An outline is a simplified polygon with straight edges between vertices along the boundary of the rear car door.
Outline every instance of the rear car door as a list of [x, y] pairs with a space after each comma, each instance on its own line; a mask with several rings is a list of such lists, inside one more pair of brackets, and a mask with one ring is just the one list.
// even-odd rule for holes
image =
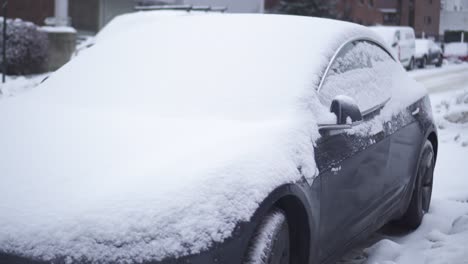
[[345, 96], [350, 97], [356, 102], [363, 115], [363, 121], [349, 124], [343, 128], [329, 129], [331, 124], [323, 124], [321, 131], [322, 136], [316, 146], [316, 160], [322, 181], [320, 237], [322, 247], [320, 253], [322, 259], [332, 256], [337, 249], [342, 249], [353, 239], [375, 223], [376, 218], [384, 213], [385, 203], [388, 198], [398, 187], [397, 177], [390, 174], [389, 154], [391, 141], [387, 137], [386, 130], [387, 122], [379, 115], [391, 97], [391, 89], [394, 84], [393, 71], [402, 70], [398, 63], [394, 61], [390, 55], [378, 45], [368, 41], [353, 41], [343, 47], [332, 64], [319, 91], [319, 98], [324, 106], [329, 108], [334, 98]]

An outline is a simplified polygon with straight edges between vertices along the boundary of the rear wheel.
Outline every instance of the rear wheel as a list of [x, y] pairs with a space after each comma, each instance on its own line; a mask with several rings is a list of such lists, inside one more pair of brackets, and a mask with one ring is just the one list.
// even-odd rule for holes
[[263, 220], [259, 227], [257, 229], [255, 235], [250, 242], [249, 248], [247, 254], [244, 264], [290, 264], [290, 250], [289, 229], [286, 217], [283, 211], [276, 209], [270, 212]]
[[437, 67], [441, 67], [443, 63], [443, 56], [441, 55], [440, 54], [437, 62], [435, 66]]
[[407, 65], [407, 70], [410, 71], [414, 69], [414, 58], [411, 58], [408, 67]]
[[427, 58], [425, 55], [421, 60], [419, 66], [419, 68], [425, 68], [427, 64]]
[[433, 183], [433, 174], [435, 162], [434, 151], [431, 143], [427, 140], [423, 148], [421, 158], [420, 156], [418, 171], [417, 170], [416, 180], [410, 204], [406, 212], [399, 222], [409, 229], [415, 229], [419, 227], [425, 214], [428, 212], [431, 200]]

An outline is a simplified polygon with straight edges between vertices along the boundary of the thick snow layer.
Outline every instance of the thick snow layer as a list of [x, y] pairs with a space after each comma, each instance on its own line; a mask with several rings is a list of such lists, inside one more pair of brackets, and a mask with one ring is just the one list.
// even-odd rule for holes
[[44, 26], [40, 28], [42, 31], [52, 33], [77, 33], [76, 29], [72, 27], [64, 26]]
[[23, 92], [35, 87], [41, 83], [50, 73], [45, 73], [47, 74], [42, 74], [26, 76], [7, 76], [5, 83], [0, 83], [0, 98], [12, 96], [17, 95]]
[[[168, 19], [172, 19], [175, 17], [183, 16], [204, 15], [213, 14], [209, 12], [191, 11], [192, 12], [173, 10], [156, 10], [154, 11], [143, 11], [131, 13], [120, 15], [116, 17], [107, 24], [96, 36], [95, 41], [103, 41], [107, 39], [112, 39], [126, 33], [126, 30], [132, 30], [132, 28], [141, 26], [147, 23], [151, 23], [153, 24], [159, 22], [164, 23], [164, 20]], [[152, 30], [148, 32], [149, 34]], [[154, 25], [155, 27], [158, 25]]]
[[[318, 101], [316, 91], [320, 78], [335, 50], [345, 41], [359, 36], [378, 38], [367, 29], [350, 23], [310, 18], [263, 15], [212, 15], [207, 16], [170, 16], [136, 25], [129, 21], [118, 26], [120, 33], [105, 38], [83, 52], [33, 91], [0, 101], [0, 121], [5, 128], [0, 139], [0, 209], [0, 250], [47, 260], [64, 256], [70, 261], [85, 258], [93, 262], [126, 263], [130, 261], [157, 260], [166, 257], [196, 253], [229, 237], [238, 222], [248, 221], [261, 201], [278, 186], [305, 178], [311, 182], [316, 172], [312, 142], [319, 137], [315, 121], [329, 115], [328, 109]], [[406, 100], [415, 99], [405, 95]]]
[[268, 259], [268, 253], [273, 245], [274, 239], [274, 235], [277, 234], [280, 229], [283, 225], [285, 221], [285, 217], [284, 213], [279, 212], [275, 212], [266, 218], [265, 218], [264, 222], [255, 238], [255, 242], [254, 246], [249, 253], [247, 264], [263, 264], [267, 263]]
[[444, 55], [447, 57], [453, 57], [464, 56], [468, 56], [468, 43], [447, 43], [445, 46]]
[[396, 32], [397, 32], [400, 28], [385, 26], [371, 26], [369, 28], [382, 37], [387, 45], [391, 45], [396, 42], [398, 41]]

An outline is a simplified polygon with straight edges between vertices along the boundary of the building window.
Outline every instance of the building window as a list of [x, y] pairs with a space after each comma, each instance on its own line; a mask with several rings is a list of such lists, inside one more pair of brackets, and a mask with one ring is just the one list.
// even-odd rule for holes
[[430, 25], [432, 24], [432, 18], [433, 17], [427, 16], [425, 17], [424, 18], [425, 24]]
[[369, 0], [369, 5], [370, 7], [374, 7], [374, 0]]
[[384, 24], [390, 24], [392, 25], [397, 23], [397, 14], [395, 13], [384, 13], [383, 16], [383, 20]]

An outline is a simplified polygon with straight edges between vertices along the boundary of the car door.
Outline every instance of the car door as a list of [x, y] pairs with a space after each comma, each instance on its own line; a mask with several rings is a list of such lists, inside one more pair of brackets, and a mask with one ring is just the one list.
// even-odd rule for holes
[[391, 97], [391, 91], [394, 80], [393, 72], [397, 70], [402, 71], [401, 66], [384, 50], [378, 45], [368, 41], [353, 41], [344, 46], [339, 52], [325, 77], [322, 85], [319, 89], [319, 98], [326, 108], [330, 106], [334, 98], [345, 96], [353, 99], [362, 112], [363, 117], [362, 121], [334, 127], [332, 122], [320, 126], [320, 131], [322, 136], [316, 145], [316, 161], [322, 181], [320, 237], [322, 247], [319, 253], [322, 259], [332, 255], [336, 250], [344, 247], [355, 237], [372, 225], [381, 213], [378, 209], [382, 207], [389, 196], [398, 188], [397, 175], [390, 175], [389, 153], [391, 141], [387, 137], [387, 122], [379, 114]]

